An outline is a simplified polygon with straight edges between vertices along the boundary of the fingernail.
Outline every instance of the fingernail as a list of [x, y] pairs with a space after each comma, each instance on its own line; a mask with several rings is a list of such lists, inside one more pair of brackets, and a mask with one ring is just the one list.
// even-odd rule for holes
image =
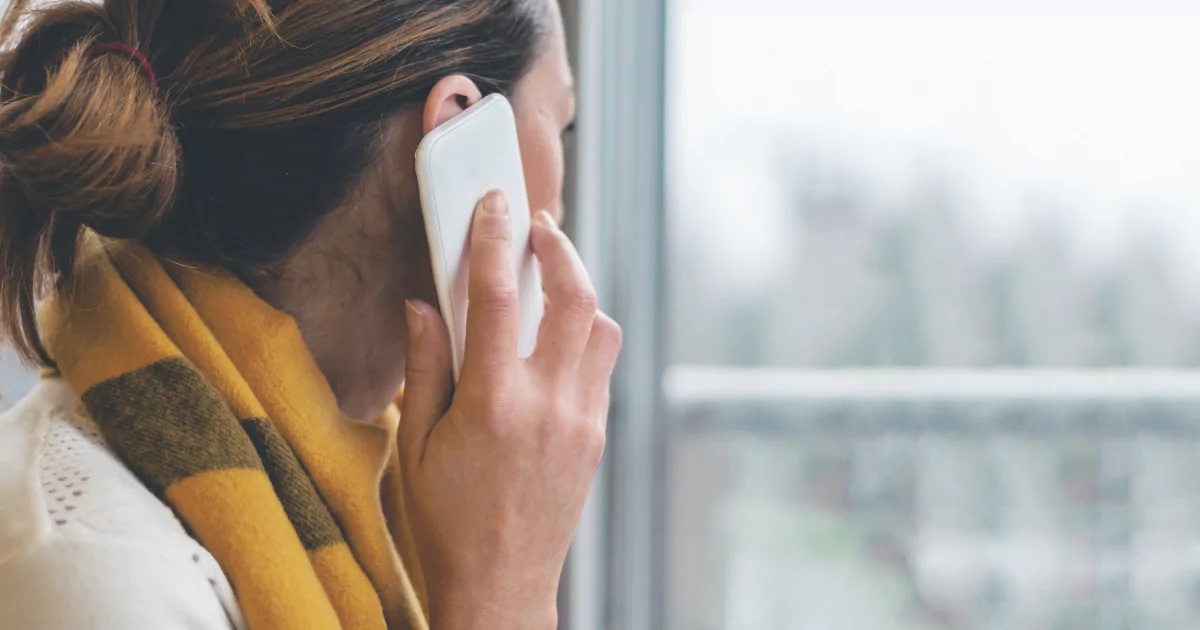
[[506, 216], [509, 210], [508, 205], [504, 197], [503, 193], [497, 190], [492, 190], [484, 197], [484, 207], [485, 211], [493, 215], [500, 216]]
[[408, 327], [413, 337], [420, 337], [423, 332], [424, 326], [424, 321], [419, 310], [416, 306], [413, 300], [406, 300], [406, 316]]
[[550, 214], [545, 210], [536, 212], [535, 219], [548, 227], [557, 229], [558, 225]]

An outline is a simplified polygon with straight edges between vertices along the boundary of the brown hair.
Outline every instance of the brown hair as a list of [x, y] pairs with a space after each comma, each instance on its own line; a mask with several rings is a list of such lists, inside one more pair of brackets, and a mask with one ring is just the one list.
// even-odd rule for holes
[[[73, 1], [33, 10], [29, 0], [13, 0], [0, 28], [0, 40], [10, 48], [0, 62], [0, 340], [7, 338], [24, 359], [51, 363], [36, 329], [35, 304], [41, 294], [69, 280], [80, 240], [89, 231], [108, 238], [139, 240], [161, 255], [204, 265], [220, 265], [245, 278], [276, 262], [307, 237], [322, 217], [339, 205], [374, 154], [384, 116], [422, 102], [439, 78], [462, 73], [474, 79], [484, 93], [507, 92], [532, 66], [543, 20], [535, 0], [106, 0], [101, 4]], [[137, 50], [149, 61], [150, 73], [135, 56], [91, 49], [96, 43], [119, 43]]]

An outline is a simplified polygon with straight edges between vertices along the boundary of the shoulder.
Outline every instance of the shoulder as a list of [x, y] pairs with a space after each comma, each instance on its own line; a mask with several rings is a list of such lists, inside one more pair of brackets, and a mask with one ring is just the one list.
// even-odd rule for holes
[[183, 560], [156, 548], [127, 541], [113, 540], [107, 541], [68, 536], [56, 536], [0, 566], [0, 618], [14, 627], [32, 630], [55, 630], [63, 628], [94, 628], [101, 630], [179, 629], [216, 630], [235, 627], [220, 601], [213, 595], [211, 586]]
[[59, 380], [45, 380], [20, 404], [0, 417], [0, 547], [0, 619], [28, 629], [79, 627], [105, 628], [226, 628], [242, 626], [232, 591], [212, 557], [186, 533], [171, 511], [141, 484], [107, 446], [70, 387]]

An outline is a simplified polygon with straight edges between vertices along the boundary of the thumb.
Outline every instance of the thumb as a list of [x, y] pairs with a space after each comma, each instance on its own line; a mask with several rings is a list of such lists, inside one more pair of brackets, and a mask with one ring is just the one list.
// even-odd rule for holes
[[427, 439], [434, 426], [447, 410], [453, 395], [451, 353], [447, 330], [440, 315], [429, 304], [411, 299], [406, 304], [406, 316], [409, 333], [405, 384], [398, 438], [401, 457], [406, 467], [419, 463], [424, 454]]

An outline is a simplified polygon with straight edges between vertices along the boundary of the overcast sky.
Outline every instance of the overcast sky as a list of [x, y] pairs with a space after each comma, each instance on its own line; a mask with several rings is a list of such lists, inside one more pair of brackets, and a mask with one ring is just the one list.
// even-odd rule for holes
[[[676, 0], [672, 8], [671, 131], [675, 190], [695, 214], [688, 236], [722, 244], [726, 254], [748, 260], [745, 276], [756, 276], [770, 263], [772, 246], [781, 247], [777, 193], [761, 189], [775, 174], [767, 172], [765, 146], [783, 134], [870, 175], [877, 198], [900, 198], [921, 171], [940, 170], [958, 180], [971, 210], [967, 222], [985, 244], [1003, 248], [1019, 238], [1034, 207], [1056, 205], [1067, 214], [1075, 252], [1086, 260], [1103, 261], [1118, 256], [1131, 230], [1152, 229], [1168, 235], [1170, 251], [1200, 284], [1200, 13], [1200, 3], [1159, 0], [985, 0], [886, 2], [879, 0]], [[740, 213], [722, 212], [703, 200], [734, 204], [751, 189]], [[744, 128], [751, 139], [730, 142], [728, 128]]]

